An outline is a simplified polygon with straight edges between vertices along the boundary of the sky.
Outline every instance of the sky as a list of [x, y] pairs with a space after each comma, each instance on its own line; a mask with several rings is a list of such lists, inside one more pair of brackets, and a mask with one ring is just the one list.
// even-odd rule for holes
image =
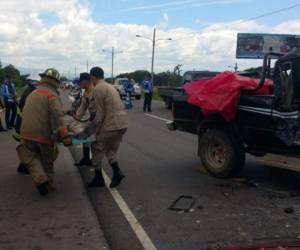
[[[88, 62], [89, 68], [96, 65], [102, 67], [108, 76], [111, 72], [111, 48], [115, 47], [115, 73], [128, 72], [141, 69], [150, 71], [152, 45], [150, 40], [135, 37], [137, 34], [150, 39], [153, 34], [153, 29], [157, 28], [157, 40], [155, 55], [155, 73], [168, 70], [172, 71], [177, 64], [183, 64], [183, 71], [195, 69], [200, 70], [227, 70], [237, 62], [240, 69], [260, 65], [262, 61], [258, 60], [235, 59], [235, 53], [237, 32], [300, 34], [300, 0], [272, 0], [267, 1], [257, 0], [172, 0], [163, 1], [153, 0], [28, 0], [0, 0], [0, 58], [5, 64], [9, 63], [33, 72], [42, 70], [48, 67], [54, 67], [67, 76], [74, 77], [76, 68], [76, 73], [86, 71]], [[299, 6], [268, 16], [252, 20], [252, 18], [297, 4]], [[172, 38], [172, 40], [162, 40], [167, 38]]]

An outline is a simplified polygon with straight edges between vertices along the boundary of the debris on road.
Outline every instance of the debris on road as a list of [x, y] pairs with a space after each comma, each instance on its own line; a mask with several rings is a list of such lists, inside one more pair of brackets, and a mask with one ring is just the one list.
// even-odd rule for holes
[[294, 213], [294, 209], [292, 207], [288, 207], [284, 209], [284, 212], [288, 214], [293, 214]]
[[[181, 195], [170, 205], [168, 209], [173, 211], [184, 212], [193, 212], [196, 210], [191, 208], [195, 207], [194, 206], [196, 202], [196, 199], [191, 196], [185, 195]], [[184, 203], [188, 202], [189, 200], [189, 202], [185, 207], [181, 207], [177, 206], [180, 202]]]

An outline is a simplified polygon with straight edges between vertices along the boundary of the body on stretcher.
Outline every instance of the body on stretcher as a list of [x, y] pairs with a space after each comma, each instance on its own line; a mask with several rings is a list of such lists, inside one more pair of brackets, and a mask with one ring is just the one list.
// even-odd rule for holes
[[[77, 120], [76, 120], [72, 117], [68, 115], [64, 117], [64, 120], [67, 125], [69, 131], [72, 136], [72, 141], [73, 145], [90, 144], [95, 141], [96, 137], [95, 135], [96, 131], [96, 127], [93, 122], [89, 121], [85, 122], [81, 122]], [[63, 143], [61, 138], [56, 134], [54, 134], [54, 138], [53, 138], [58, 144], [62, 144]]]

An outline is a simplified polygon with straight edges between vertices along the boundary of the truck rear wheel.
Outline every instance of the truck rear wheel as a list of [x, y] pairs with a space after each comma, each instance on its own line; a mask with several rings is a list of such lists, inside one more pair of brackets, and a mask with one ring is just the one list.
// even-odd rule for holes
[[199, 154], [202, 162], [206, 170], [213, 176], [220, 178], [227, 178], [238, 174], [243, 167], [245, 163], [245, 152], [242, 145], [230, 132], [223, 129], [208, 129], [205, 133], [201, 138], [199, 144]]

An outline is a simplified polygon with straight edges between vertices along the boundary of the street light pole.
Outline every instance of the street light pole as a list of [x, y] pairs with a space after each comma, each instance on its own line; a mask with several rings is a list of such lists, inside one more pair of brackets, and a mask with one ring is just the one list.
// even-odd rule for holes
[[114, 81], [114, 60], [115, 54], [119, 53], [123, 53], [123, 51], [116, 51], [114, 47], [113, 46], [111, 51], [106, 50], [102, 50], [102, 51], [107, 53], [111, 53], [111, 80], [113, 84]]
[[143, 38], [151, 41], [152, 43], [152, 50], [151, 67], [151, 77], [152, 87], [154, 84], [154, 62], [155, 50], [156, 42], [160, 40], [166, 40], [171, 41], [172, 39], [173, 38], [160, 39], [156, 39], [156, 30], [155, 27], [153, 33], [153, 37], [152, 39], [148, 37], [145, 37], [140, 35], [136, 35], [136, 37], [141, 38]]
[[154, 84], [154, 56], [155, 52], [156, 38], [156, 31], [155, 27], [153, 32], [152, 47], [152, 56], [151, 71], [151, 83], [153, 87]]
[[112, 84], [114, 84], [114, 56], [115, 50], [114, 52], [114, 47], [112, 47], [112, 63], [111, 78]]

